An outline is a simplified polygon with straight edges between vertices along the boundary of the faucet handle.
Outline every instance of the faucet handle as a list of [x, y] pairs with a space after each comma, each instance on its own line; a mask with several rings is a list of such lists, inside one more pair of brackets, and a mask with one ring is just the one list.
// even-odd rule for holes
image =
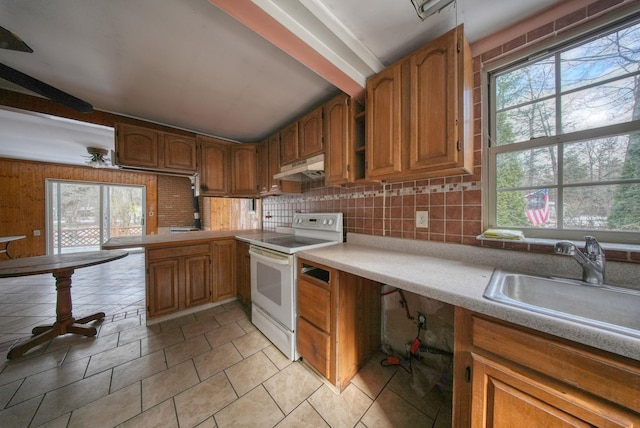
[[553, 252], [556, 254], [568, 255], [572, 255], [576, 253], [576, 248], [574, 244], [570, 241], [560, 241], [555, 244]]

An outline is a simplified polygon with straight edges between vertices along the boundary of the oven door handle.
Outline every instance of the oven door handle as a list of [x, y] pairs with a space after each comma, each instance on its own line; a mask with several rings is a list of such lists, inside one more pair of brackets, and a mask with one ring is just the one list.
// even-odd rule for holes
[[249, 252], [250, 256], [267, 263], [277, 264], [284, 265], [290, 265], [290, 257], [286, 255], [282, 255], [266, 250], [250, 248]]

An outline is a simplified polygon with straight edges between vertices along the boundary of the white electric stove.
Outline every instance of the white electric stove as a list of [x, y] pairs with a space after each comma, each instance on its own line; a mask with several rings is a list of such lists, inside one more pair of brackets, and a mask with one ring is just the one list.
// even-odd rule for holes
[[252, 323], [291, 360], [297, 360], [299, 357], [296, 351], [296, 300], [297, 296], [296, 271], [296, 253], [307, 250], [343, 243], [343, 213], [295, 213], [293, 219], [292, 234], [272, 234], [259, 239], [244, 239], [250, 243], [251, 274]]

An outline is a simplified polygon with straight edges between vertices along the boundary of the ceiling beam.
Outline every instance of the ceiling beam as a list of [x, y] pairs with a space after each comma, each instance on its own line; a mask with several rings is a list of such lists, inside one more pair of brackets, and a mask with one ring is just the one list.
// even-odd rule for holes
[[224, 11], [247, 27], [263, 37], [333, 85], [349, 95], [361, 100], [364, 99], [365, 84], [362, 78], [359, 82], [332, 62], [303, 40], [250, 0], [208, 0], [214, 5]]

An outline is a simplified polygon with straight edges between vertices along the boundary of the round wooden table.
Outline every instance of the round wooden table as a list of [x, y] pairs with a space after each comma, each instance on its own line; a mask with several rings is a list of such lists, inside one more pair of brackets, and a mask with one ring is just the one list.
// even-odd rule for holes
[[22, 258], [0, 261], [0, 278], [33, 275], [48, 273], [52, 273], [56, 280], [57, 299], [56, 306], [56, 321], [53, 325], [36, 327], [32, 330], [33, 336], [26, 342], [12, 348], [6, 358], [11, 359], [21, 355], [30, 349], [59, 335], [70, 333], [83, 335], [89, 337], [94, 336], [97, 332], [96, 328], [84, 325], [91, 321], [102, 319], [106, 314], [101, 312], [78, 319], [74, 318], [72, 314], [71, 283], [71, 277], [76, 269], [101, 264], [122, 258], [128, 255], [128, 252], [120, 250], [104, 250], [87, 252]]

